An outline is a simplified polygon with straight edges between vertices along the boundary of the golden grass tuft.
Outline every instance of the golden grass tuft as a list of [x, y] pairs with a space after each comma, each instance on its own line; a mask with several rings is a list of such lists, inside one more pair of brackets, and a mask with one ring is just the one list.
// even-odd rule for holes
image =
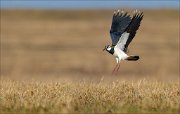
[[88, 83], [83, 81], [78, 83], [64, 82], [54, 82], [22, 81], [3, 80], [1, 82], [1, 86], [0, 107], [1, 113], [14, 112], [25, 113], [29, 112], [34, 113], [42, 113], [46, 112], [51, 113], [97, 113], [126, 113], [131, 112], [136, 113], [159, 112], [177, 113], [180, 111], [179, 107], [180, 103], [180, 97], [179, 82], [173, 82], [165, 83], [163, 82], [142, 80], [136, 81], [116, 81], [109, 83], [104, 83], [103, 81], [96, 83]]

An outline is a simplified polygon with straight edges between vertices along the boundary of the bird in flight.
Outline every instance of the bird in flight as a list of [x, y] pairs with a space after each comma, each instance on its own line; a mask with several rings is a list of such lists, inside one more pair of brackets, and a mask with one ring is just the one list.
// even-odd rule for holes
[[137, 61], [139, 58], [139, 56], [135, 55], [127, 55], [128, 46], [134, 37], [140, 25], [141, 21], [143, 18], [143, 12], [136, 10], [134, 10], [134, 13], [132, 19], [131, 17], [128, 13], [123, 11], [124, 10], [117, 10], [119, 11], [115, 11], [113, 15], [111, 28], [110, 30], [110, 34], [112, 42], [112, 43], [111, 47], [110, 45], [104, 46], [106, 47], [102, 50], [104, 51], [105, 50], [111, 54], [115, 56], [117, 64], [114, 69], [112, 73], [117, 72], [119, 69], [120, 65], [120, 61], [122, 60], [133, 61]]

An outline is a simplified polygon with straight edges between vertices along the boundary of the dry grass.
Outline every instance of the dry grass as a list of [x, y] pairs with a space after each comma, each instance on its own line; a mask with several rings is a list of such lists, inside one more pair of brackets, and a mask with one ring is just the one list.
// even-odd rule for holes
[[99, 83], [91, 83], [81, 82], [77, 83], [63, 82], [40, 82], [34, 81], [22, 82], [6, 80], [1, 80], [1, 94], [0, 98], [1, 102], [1, 114], [6, 112], [10, 113], [14, 112], [18, 113], [25, 113], [29, 112], [34, 113], [42, 113], [46, 112], [51, 113], [86, 113], [148, 113], [152, 112], [167, 113], [176, 113], [180, 112], [179, 104], [180, 96], [179, 83], [175, 82], [166, 83], [155, 81], [154, 82], [145, 80], [133, 81], [134, 82], [124, 81], [117, 81], [110, 83], [103, 83], [102, 79]]

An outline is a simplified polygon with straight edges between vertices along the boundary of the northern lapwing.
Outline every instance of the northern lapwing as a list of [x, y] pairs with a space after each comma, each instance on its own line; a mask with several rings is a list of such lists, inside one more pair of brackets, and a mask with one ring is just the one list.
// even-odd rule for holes
[[102, 50], [105, 50], [111, 54], [115, 56], [117, 64], [114, 69], [112, 73], [117, 72], [119, 69], [120, 65], [120, 61], [122, 60], [133, 61], [137, 61], [139, 58], [139, 56], [135, 55], [127, 55], [128, 46], [134, 37], [140, 25], [141, 21], [143, 18], [143, 12], [136, 10], [134, 10], [134, 13], [132, 19], [131, 17], [128, 13], [123, 11], [124, 10], [116, 10], [113, 15], [111, 28], [110, 30], [110, 34], [112, 42], [112, 43], [111, 47], [110, 45], [104, 46], [106, 47]]

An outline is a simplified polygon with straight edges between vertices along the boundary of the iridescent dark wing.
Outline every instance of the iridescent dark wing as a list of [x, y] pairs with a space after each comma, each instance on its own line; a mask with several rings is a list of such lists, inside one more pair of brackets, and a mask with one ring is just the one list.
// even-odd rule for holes
[[126, 50], [128, 47], [128, 46], [136, 34], [136, 32], [138, 29], [140, 25], [144, 15], [143, 16], [143, 12], [137, 12], [136, 10], [135, 14], [134, 14], [132, 19], [130, 23], [126, 29], [125, 32], [130, 33], [129, 37], [126, 43], [125, 48]]
[[143, 13], [141, 12], [137, 12], [137, 10], [136, 10], [131, 21], [125, 30], [122, 34], [120, 38], [119, 39], [118, 43], [117, 43], [116, 47], [124, 51], [125, 53], [127, 50], [128, 46], [134, 37], [136, 33], [136, 32], [138, 29], [140, 25], [141, 21], [143, 17]]
[[111, 28], [110, 30], [110, 34], [112, 41], [112, 46], [115, 46], [119, 40], [119, 38], [120, 38], [122, 34], [125, 30], [131, 21], [131, 19], [130, 14], [129, 16], [126, 12], [122, 11], [118, 11], [120, 10], [116, 11], [115, 11], [113, 15]]

